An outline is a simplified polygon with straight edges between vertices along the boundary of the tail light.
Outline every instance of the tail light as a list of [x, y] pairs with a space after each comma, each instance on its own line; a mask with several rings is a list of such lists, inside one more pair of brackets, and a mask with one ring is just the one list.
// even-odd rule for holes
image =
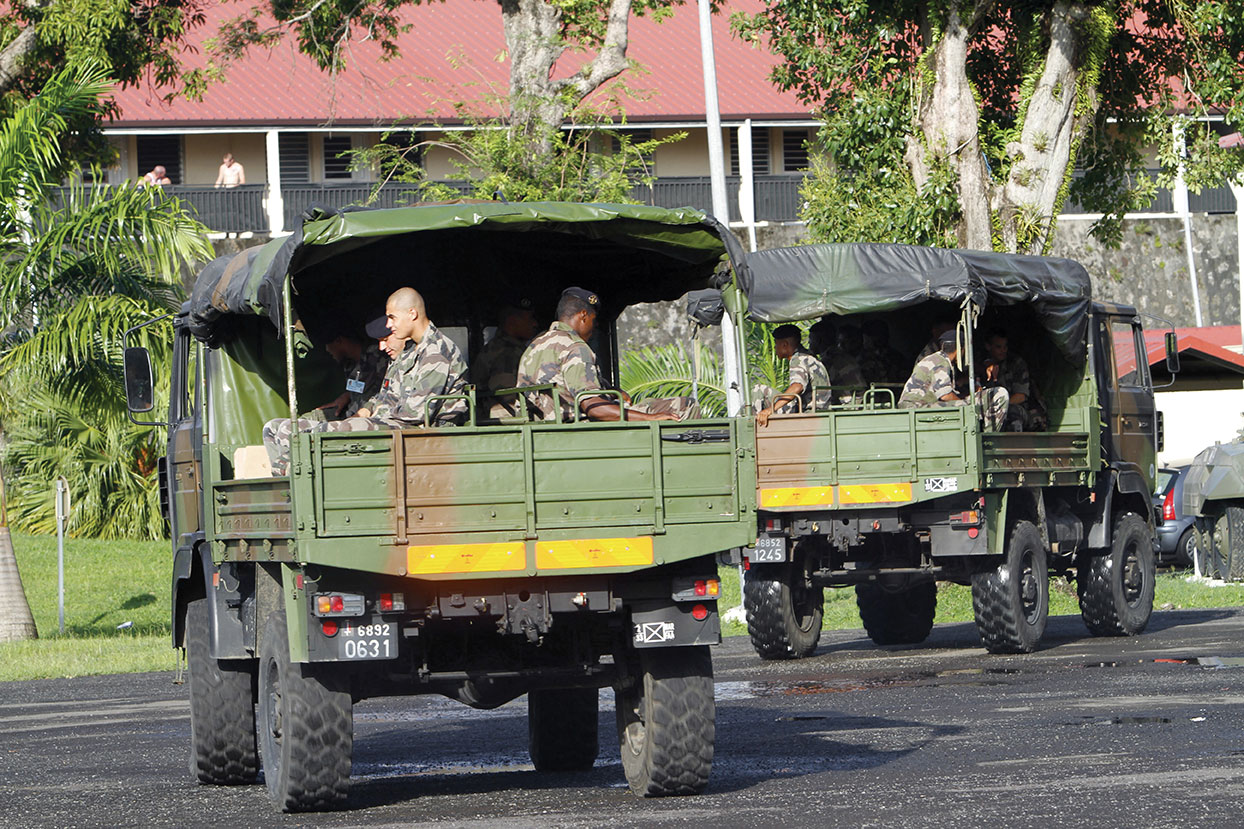
[[1164, 521], [1176, 521], [1176, 516], [1174, 506], [1174, 487], [1171, 487], [1166, 494], [1163, 501], [1162, 516]]

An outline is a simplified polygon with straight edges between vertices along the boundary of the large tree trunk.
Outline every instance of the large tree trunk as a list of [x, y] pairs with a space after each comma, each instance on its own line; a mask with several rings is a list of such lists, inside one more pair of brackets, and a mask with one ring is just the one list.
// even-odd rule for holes
[[1012, 161], [1010, 174], [996, 202], [1003, 244], [1007, 252], [1040, 254], [1047, 247], [1054, 225], [1060, 190], [1074, 161], [1074, 148], [1089, 126], [1097, 111], [1098, 99], [1095, 87], [1085, 91], [1086, 100], [1077, 101], [1077, 85], [1085, 68], [1088, 19], [1091, 10], [1087, 3], [1059, 0], [1052, 9], [1049, 19], [1049, 44], [1042, 73], [1035, 87], [1025, 113], [1019, 142], [1008, 144], [1007, 151]]
[[562, 126], [570, 110], [604, 83], [622, 73], [630, 65], [626, 58], [631, 0], [610, 0], [604, 40], [597, 55], [571, 76], [560, 79], [553, 78], [556, 63], [568, 48], [562, 30], [562, 10], [546, 0], [500, 0], [510, 65], [510, 118], [513, 135], [527, 144], [534, 160], [548, 157], [552, 151], [552, 137]]
[[10, 532], [7, 522], [3, 475], [0, 471], [0, 642], [6, 642], [37, 638], [37, 631], [24, 590], [18, 569]]
[[978, 131], [980, 113], [966, 71], [968, 45], [974, 26], [991, 4], [991, 0], [952, 0], [946, 9], [944, 25], [933, 44], [928, 42], [935, 27], [925, 26], [926, 46], [931, 47], [930, 62], [932, 85], [922, 85], [916, 116], [921, 137], [908, 139], [906, 157], [917, 187], [924, 187], [934, 163], [947, 163], [957, 174], [957, 193], [962, 214], [958, 242], [963, 248], [992, 250], [992, 231], [990, 207], [990, 181], [982, 154]]

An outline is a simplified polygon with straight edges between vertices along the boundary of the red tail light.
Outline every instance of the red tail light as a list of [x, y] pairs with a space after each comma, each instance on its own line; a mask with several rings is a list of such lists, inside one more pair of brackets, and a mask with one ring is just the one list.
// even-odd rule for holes
[[1162, 513], [1164, 521], [1176, 521], [1176, 516], [1174, 506], [1174, 488], [1172, 487], [1167, 493], [1164, 499]]

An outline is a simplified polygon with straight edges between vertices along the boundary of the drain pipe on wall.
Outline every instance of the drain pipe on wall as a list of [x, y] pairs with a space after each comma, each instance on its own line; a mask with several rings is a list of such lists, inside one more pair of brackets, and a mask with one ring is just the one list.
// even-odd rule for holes
[[1176, 213], [1182, 217], [1186, 257], [1194, 309], [1195, 323], [1198, 328], [1203, 325], [1191, 231], [1191, 216], [1186, 183], [1184, 177], [1184, 164], [1183, 160], [1186, 156], [1186, 145], [1184, 141], [1183, 125], [1177, 118], [1172, 127], [1175, 143], [1179, 150], [1180, 161], [1176, 171], [1176, 178], [1172, 192], [1173, 206]]

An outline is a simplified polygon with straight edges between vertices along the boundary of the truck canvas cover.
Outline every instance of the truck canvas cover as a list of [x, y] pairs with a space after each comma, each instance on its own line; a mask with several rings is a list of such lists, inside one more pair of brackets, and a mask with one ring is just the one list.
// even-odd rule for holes
[[969, 302], [982, 311], [989, 305], [1029, 305], [1059, 351], [1075, 363], [1083, 364], [1091, 300], [1089, 275], [1079, 263], [1065, 259], [965, 250], [950, 250], [894, 244], [823, 244], [767, 250], [749, 254], [738, 269], [738, 282], [748, 297], [750, 317], [763, 322], [783, 322], [816, 318], [828, 314], [841, 315], [886, 312], [932, 300]]
[[[295, 315], [303, 317], [313, 309], [299, 309], [299, 292], [345, 291], [351, 300], [343, 310], [359, 328], [367, 320], [355, 308], [381, 308], [394, 280], [408, 273], [443, 319], [446, 308], [495, 304], [498, 292], [520, 292], [534, 301], [554, 305], [568, 274], [582, 274], [575, 281], [600, 293], [613, 314], [632, 303], [676, 299], [691, 290], [706, 287], [728, 246], [738, 246], [731, 234], [709, 216], [690, 208], [672, 210], [641, 205], [485, 202], [423, 205], [383, 210], [309, 210], [300, 229], [287, 239], [218, 259], [205, 267], [196, 283], [191, 300], [190, 328], [197, 338], [211, 346], [228, 339], [237, 315], [266, 317], [282, 331], [282, 284], [287, 273], [293, 277]], [[495, 274], [495, 279], [479, 279], [479, 274]], [[304, 320], [312, 330], [317, 320]]]

